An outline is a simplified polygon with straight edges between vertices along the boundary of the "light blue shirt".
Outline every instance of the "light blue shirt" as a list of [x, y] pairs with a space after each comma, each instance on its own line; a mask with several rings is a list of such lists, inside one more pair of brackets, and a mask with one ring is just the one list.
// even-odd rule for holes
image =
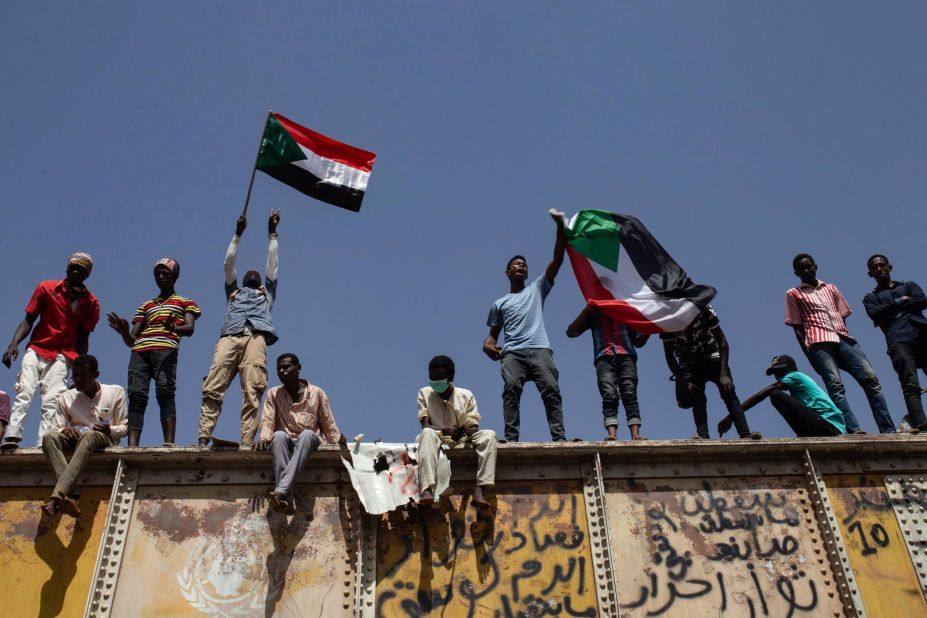
[[507, 294], [495, 302], [490, 309], [487, 324], [491, 328], [502, 327], [504, 336], [504, 350], [515, 350], [536, 348], [551, 349], [543, 320], [543, 308], [544, 302], [554, 282], [548, 280], [545, 273], [520, 292]]
[[791, 395], [816, 413], [823, 419], [833, 425], [843, 434], [847, 433], [845, 422], [842, 414], [829, 397], [809, 376], [797, 371], [792, 371], [781, 378], [779, 381], [787, 386]]

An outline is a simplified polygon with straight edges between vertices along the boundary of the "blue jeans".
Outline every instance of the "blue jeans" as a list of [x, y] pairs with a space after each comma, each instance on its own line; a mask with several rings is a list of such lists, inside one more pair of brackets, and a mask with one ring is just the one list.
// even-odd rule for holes
[[595, 365], [598, 387], [602, 400], [602, 407], [605, 427], [617, 426], [619, 401], [623, 402], [628, 426], [641, 424], [637, 393], [638, 377], [635, 359], [628, 355], [611, 355], [605, 354], [596, 359]]
[[842, 411], [848, 433], [852, 433], [861, 429], [849, 405], [839, 371], [843, 370], [850, 374], [863, 389], [867, 398], [880, 433], [895, 433], [895, 426], [888, 409], [879, 381], [866, 357], [858, 344], [854, 341], [841, 338], [840, 342], [825, 342], [813, 344], [808, 348], [808, 357], [813, 367], [821, 377], [832, 402]]
[[563, 421], [562, 401], [558, 381], [559, 373], [554, 363], [551, 350], [542, 348], [530, 348], [504, 351], [501, 360], [501, 371], [504, 384], [502, 396], [505, 437], [507, 441], [517, 442], [520, 434], [520, 401], [525, 381], [534, 381], [543, 401], [552, 440], [557, 441], [565, 440]]
[[297, 477], [304, 468], [309, 457], [322, 443], [316, 432], [310, 430], [303, 430], [295, 441], [286, 431], [275, 431], [271, 442], [272, 462], [276, 486], [274, 490], [292, 499], [293, 487]]

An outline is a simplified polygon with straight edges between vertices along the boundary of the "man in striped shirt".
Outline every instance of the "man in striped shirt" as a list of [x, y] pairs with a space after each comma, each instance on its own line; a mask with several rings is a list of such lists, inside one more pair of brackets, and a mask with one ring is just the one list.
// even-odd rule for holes
[[341, 433], [335, 422], [326, 393], [319, 387], [300, 377], [301, 366], [298, 357], [290, 352], [278, 356], [276, 370], [282, 384], [268, 390], [264, 403], [258, 439], [253, 448], [257, 450], [271, 450], [275, 482], [275, 487], [270, 494], [271, 504], [275, 510], [288, 514], [295, 513], [293, 489], [296, 479], [305, 466], [310, 455], [322, 444], [345, 443]]
[[165, 446], [172, 446], [175, 438], [176, 418], [175, 392], [177, 363], [180, 337], [193, 335], [195, 321], [202, 312], [195, 301], [176, 294], [175, 287], [180, 271], [179, 262], [170, 258], [163, 258], [154, 265], [154, 277], [160, 295], [140, 305], [133, 319], [131, 329], [127, 320], [114, 313], [107, 314], [108, 323], [132, 350], [128, 370], [128, 447], [138, 446], [149, 396], [150, 382], [154, 380]]
[[864, 390], [880, 433], [893, 433], [895, 428], [878, 380], [868, 360], [855, 339], [848, 333], [845, 320], [852, 312], [842, 294], [835, 285], [819, 281], [816, 276], [817, 267], [811, 254], [802, 253], [793, 258], [793, 269], [801, 284], [787, 291], [785, 297], [785, 323], [793, 328], [800, 346], [823, 381], [832, 401], [842, 412], [848, 433], [859, 433], [861, 429], [848, 403], [840, 374], [841, 369], [849, 373]]
[[598, 388], [602, 399], [604, 423], [607, 432], [606, 441], [617, 440], [618, 413], [619, 399], [624, 405], [627, 422], [632, 440], [641, 440], [640, 431], [641, 420], [637, 396], [638, 375], [636, 361], [637, 357], [636, 348], [644, 346], [649, 336], [638, 333], [617, 322], [588, 304], [566, 330], [567, 337], [578, 337], [587, 330], [591, 330]]

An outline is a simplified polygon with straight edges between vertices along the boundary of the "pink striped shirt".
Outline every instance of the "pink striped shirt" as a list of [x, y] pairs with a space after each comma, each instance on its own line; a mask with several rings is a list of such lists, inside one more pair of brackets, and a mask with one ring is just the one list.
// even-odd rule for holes
[[788, 290], [785, 296], [785, 324], [803, 326], [805, 331], [805, 346], [823, 342], [839, 342], [841, 337], [852, 339], [847, 330], [845, 320], [852, 312], [842, 294], [835, 285], [819, 281], [816, 287], [804, 283]]

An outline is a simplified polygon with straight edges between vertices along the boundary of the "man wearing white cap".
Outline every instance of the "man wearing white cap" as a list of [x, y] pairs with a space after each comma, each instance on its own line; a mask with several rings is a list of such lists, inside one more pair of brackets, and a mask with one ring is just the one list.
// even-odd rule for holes
[[37, 387], [41, 387], [41, 417], [36, 446], [40, 446], [43, 437], [55, 418], [57, 397], [66, 389], [66, 381], [69, 365], [79, 354], [86, 354], [89, 346], [89, 335], [94, 329], [99, 319], [100, 307], [98, 300], [83, 284], [92, 271], [93, 259], [88, 253], [77, 252], [70, 256], [67, 263], [66, 276], [63, 280], [47, 280], [39, 283], [25, 309], [26, 316], [16, 328], [11, 342], [2, 357], [2, 362], [8, 369], [19, 355], [18, 346], [31, 333], [21, 364], [21, 369], [14, 386], [15, 394], [10, 420], [2, 447], [4, 451], [15, 450], [22, 438], [24, 422]]

